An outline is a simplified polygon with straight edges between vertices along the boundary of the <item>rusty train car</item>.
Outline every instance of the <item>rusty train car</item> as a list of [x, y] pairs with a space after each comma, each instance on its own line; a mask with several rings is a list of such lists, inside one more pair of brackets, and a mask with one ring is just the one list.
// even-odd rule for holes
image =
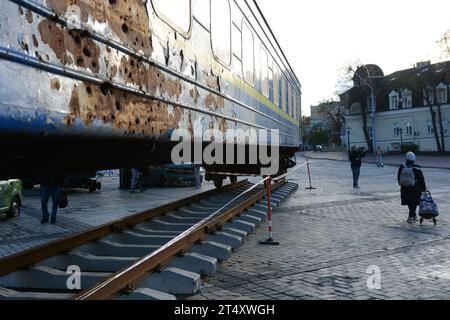
[[[201, 134], [210, 128], [224, 132], [229, 129], [278, 129], [280, 133], [280, 158], [283, 170], [299, 146], [299, 126], [301, 114], [301, 85], [255, 1], [234, 0], [0, 0], [0, 176], [8, 177], [41, 174], [59, 171], [100, 169], [171, 163], [170, 152], [174, 145], [171, 136], [176, 129], [184, 129]], [[218, 165], [207, 167], [207, 171], [246, 173], [256, 172], [258, 165]]]

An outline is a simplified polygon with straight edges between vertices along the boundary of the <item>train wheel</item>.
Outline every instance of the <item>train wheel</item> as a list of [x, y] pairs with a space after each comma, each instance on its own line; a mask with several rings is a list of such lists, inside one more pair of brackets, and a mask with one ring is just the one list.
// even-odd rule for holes
[[222, 188], [223, 184], [223, 179], [214, 179], [213, 182], [214, 182], [214, 186], [219, 189]]

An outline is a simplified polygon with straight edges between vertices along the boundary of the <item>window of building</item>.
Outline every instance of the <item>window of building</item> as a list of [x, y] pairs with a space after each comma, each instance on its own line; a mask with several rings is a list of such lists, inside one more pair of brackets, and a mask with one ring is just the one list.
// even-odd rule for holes
[[228, 0], [215, 0], [211, 2], [211, 40], [213, 52], [215, 57], [226, 65], [231, 65], [231, 10], [230, 5]]
[[413, 128], [411, 122], [407, 122], [406, 127], [406, 135], [408, 136], [412, 136], [413, 134]]
[[242, 62], [244, 79], [250, 84], [254, 84], [254, 40], [253, 33], [248, 25], [244, 19], [242, 27]]
[[412, 108], [412, 93], [410, 90], [406, 89], [405, 88], [402, 92], [402, 107], [405, 108]]
[[280, 105], [280, 97], [279, 92], [280, 84], [279, 86], [280, 77], [279, 70], [275, 63], [273, 63], [273, 94], [274, 104], [278, 106]]
[[429, 134], [433, 134], [434, 132], [434, 127], [432, 121], [427, 121], [427, 133]]
[[430, 88], [426, 90], [425, 89], [423, 90], [424, 104], [425, 106], [429, 105], [433, 105], [434, 103], [434, 94], [433, 89]]
[[389, 95], [389, 98], [390, 110], [394, 110], [398, 109], [398, 105], [399, 101], [398, 93], [396, 91], [392, 91]]
[[398, 123], [394, 123], [394, 137], [398, 137], [400, 134], [400, 127]]
[[261, 46], [260, 56], [261, 64], [260, 62], [261, 76], [261, 89], [264, 96], [269, 97], [269, 77], [268, 58], [268, 54], [266, 50], [262, 47]]
[[447, 86], [441, 83], [436, 89], [436, 93], [437, 101], [439, 104], [446, 104], [448, 101], [448, 97]]
[[[182, 32], [187, 33], [190, 31], [191, 25], [191, 5], [190, 0], [152, 0], [153, 7], [158, 16], [166, 22], [172, 27]], [[178, 10], [174, 10], [175, 6]]]

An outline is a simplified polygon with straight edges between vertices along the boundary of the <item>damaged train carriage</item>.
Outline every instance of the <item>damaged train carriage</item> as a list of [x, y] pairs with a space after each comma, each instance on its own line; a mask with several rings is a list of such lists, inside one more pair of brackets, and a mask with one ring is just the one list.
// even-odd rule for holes
[[[0, 149], [0, 176], [7, 177], [41, 174], [59, 171], [86, 170], [171, 163], [172, 133], [177, 129], [183, 129], [200, 136], [210, 128], [225, 132], [229, 129], [276, 129], [280, 131], [280, 157], [283, 171], [299, 145], [299, 121], [301, 113], [300, 84], [255, 2], [241, 0], [0, 0]], [[215, 165], [206, 169], [219, 172], [255, 173], [259, 165]]]

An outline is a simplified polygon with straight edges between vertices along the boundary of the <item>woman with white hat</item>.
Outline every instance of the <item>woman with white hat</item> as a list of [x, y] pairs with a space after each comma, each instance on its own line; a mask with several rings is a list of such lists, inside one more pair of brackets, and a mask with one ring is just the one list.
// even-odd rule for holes
[[407, 222], [412, 223], [417, 221], [417, 217], [416, 210], [420, 203], [420, 198], [423, 192], [427, 190], [425, 182], [424, 176], [420, 167], [415, 164], [416, 160], [416, 155], [412, 152], [408, 152], [406, 156], [406, 161], [399, 169], [397, 178], [398, 182], [401, 187], [401, 204], [404, 206], [408, 206], [409, 210], [409, 216]]

